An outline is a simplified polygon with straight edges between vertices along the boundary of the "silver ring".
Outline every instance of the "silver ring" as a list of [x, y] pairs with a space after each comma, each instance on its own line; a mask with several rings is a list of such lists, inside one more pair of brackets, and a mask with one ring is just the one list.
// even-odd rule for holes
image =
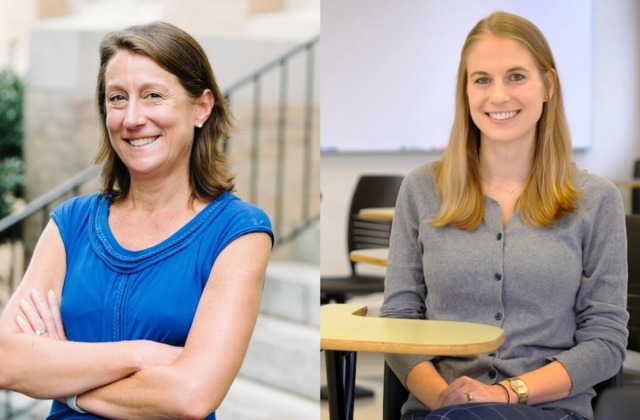
[[467, 397], [468, 401], [472, 401], [473, 400], [473, 396], [471, 392], [466, 392], [465, 394]]
[[39, 336], [46, 334], [48, 331], [45, 329], [37, 329], [36, 331], [35, 329], [35, 333], [38, 337]]

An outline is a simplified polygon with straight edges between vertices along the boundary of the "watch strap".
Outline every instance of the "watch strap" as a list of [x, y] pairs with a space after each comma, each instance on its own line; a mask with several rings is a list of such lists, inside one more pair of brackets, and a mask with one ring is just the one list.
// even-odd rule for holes
[[73, 395], [66, 398], [66, 402], [69, 407], [70, 408], [75, 411], [79, 413], [88, 413], [77, 406], [77, 395]]

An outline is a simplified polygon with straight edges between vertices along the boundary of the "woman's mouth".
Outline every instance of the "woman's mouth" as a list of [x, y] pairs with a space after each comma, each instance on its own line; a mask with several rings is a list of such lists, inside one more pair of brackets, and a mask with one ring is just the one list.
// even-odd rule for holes
[[147, 137], [135, 139], [126, 139], [126, 140], [131, 146], [135, 147], [139, 147], [144, 146], [153, 142], [159, 138], [159, 136], [150, 136], [152, 137]]
[[492, 119], [500, 121], [502, 120], [506, 120], [512, 118], [517, 115], [520, 111], [511, 111], [507, 112], [490, 112], [486, 114]]

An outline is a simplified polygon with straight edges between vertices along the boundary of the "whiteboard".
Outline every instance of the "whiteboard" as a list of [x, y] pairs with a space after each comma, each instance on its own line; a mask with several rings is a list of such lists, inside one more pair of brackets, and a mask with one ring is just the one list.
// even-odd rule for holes
[[494, 11], [501, 10], [521, 15], [536, 24], [545, 35], [552, 49], [558, 69], [574, 149], [588, 148], [592, 140], [593, 63], [592, 0], [321, 0], [321, 152], [441, 150], [446, 147], [453, 119], [456, 74], [462, 45], [469, 31], [482, 18]]

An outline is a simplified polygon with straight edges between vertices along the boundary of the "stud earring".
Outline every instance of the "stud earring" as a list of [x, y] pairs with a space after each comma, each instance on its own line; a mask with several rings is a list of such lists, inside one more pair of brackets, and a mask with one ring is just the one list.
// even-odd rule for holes
[[203, 124], [201, 123], [197, 123], [196, 126], [198, 128], [202, 128]]

